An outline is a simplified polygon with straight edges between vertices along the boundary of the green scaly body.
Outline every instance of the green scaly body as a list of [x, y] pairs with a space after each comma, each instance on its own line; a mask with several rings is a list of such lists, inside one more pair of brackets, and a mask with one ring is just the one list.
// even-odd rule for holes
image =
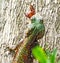
[[[14, 61], [16, 61], [16, 63], [33, 63], [33, 58], [31, 57], [31, 49], [32, 49], [32, 47], [33, 47], [38, 44], [38, 43], [35, 44], [35, 41], [39, 33], [40, 34], [40, 39], [44, 35], [45, 27], [44, 27], [44, 24], [42, 22], [37, 22], [37, 20], [35, 19], [32, 20], [31, 25], [32, 25], [32, 28], [31, 29], [30, 32], [27, 33], [29, 34], [24, 40], [22, 45], [21, 45], [21, 47], [19, 48], [20, 50], [18, 51], [18, 55], [16, 57], [15, 60], [12, 62], [15, 63]], [[42, 35], [41, 34], [42, 34]], [[35, 44], [35, 45], [34, 44]]]

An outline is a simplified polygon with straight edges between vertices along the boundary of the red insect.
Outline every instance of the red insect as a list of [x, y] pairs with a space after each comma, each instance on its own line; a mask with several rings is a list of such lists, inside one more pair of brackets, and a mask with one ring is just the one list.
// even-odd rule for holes
[[35, 16], [35, 10], [33, 6], [31, 4], [30, 7], [30, 11], [26, 14], [24, 15], [29, 18], [31, 18], [34, 14]]

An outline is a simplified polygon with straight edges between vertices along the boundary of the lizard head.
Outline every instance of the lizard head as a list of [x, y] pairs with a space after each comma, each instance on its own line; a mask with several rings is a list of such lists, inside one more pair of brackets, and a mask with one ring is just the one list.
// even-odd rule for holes
[[43, 23], [43, 17], [38, 13], [35, 14], [35, 15], [31, 17], [31, 21], [34, 21]]

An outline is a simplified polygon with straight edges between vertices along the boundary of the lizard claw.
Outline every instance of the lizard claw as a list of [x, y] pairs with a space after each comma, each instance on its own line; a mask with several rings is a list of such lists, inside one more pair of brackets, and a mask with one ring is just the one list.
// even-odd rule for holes
[[9, 54], [15, 55], [13, 54], [15, 54], [15, 50], [8, 47], [6, 47], [6, 51], [9, 51], [8, 55]]

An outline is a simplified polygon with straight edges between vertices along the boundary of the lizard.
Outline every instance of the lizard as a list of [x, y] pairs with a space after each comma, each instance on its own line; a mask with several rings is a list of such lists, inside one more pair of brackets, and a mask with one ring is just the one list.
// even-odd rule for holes
[[[35, 13], [35, 11], [33, 7], [31, 4], [30, 8], [31, 12], [30, 12], [25, 16], [28, 17], [30, 19], [31, 23], [31, 24], [28, 25], [28, 30], [26, 34], [26, 36], [20, 44], [18, 44], [14, 50], [16, 54], [15, 55], [13, 59], [12, 63], [33, 63], [33, 56], [31, 54], [31, 50], [34, 46], [39, 45], [37, 41], [37, 40], [42, 38], [44, 36], [45, 28], [44, 26], [42, 17], [38, 14], [40, 13]], [[32, 11], [34, 10], [34, 14]], [[10, 50], [12, 50], [11, 48]], [[31, 9], [32, 9], [32, 10], [31, 11]], [[30, 15], [29, 16], [29, 14], [30, 14]]]

